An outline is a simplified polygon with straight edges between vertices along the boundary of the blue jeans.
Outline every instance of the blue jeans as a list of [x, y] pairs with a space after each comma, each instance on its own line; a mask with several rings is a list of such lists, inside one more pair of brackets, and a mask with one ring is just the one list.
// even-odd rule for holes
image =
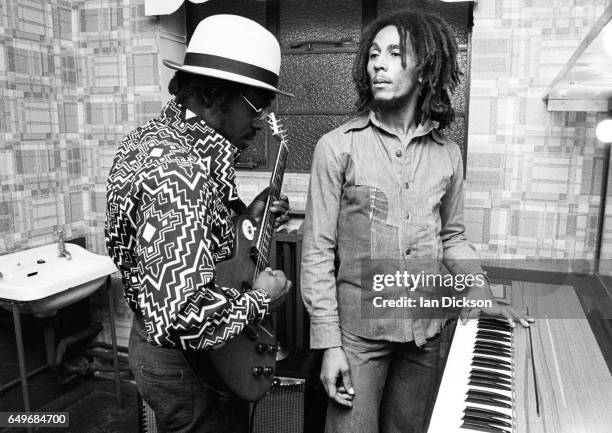
[[160, 432], [173, 433], [242, 433], [248, 432], [248, 403], [219, 391], [194, 374], [180, 350], [158, 347], [147, 342], [140, 322], [135, 316], [129, 340], [129, 360], [139, 392], [155, 413]]
[[440, 334], [427, 340], [421, 348], [413, 342], [401, 343], [366, 339], [342, 330], [342, 344], [349, 364], [351, 377], [355, 392], [352, 408], [345, 408], [330, 400], [328, 406], [325, 433], [424, 433], [435, 399], [435, 390], [442, 372], [440, 366]]

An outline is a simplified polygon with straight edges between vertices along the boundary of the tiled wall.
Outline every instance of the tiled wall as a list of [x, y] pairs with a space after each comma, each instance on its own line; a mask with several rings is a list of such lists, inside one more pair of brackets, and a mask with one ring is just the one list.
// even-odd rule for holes
[[[43, 1], [0, 2], [0, 124], [0, 254], [52, 242], [58, 229], [65, 229], [68, 238], [86, 236], [88, 249], [105, 254], [103, 232], [105, 201], [105, 183], [118, 141], [135, 126], [160, 113], [161, 99], [157, 43], [158, 25], [155, 19], [144, 17], [143, 1], [114, 0], [78, 1], [47, 0]], [[107, 310], [107, 300], [102, 292], [92, 297], [94, 316], [98, 317]], [[129, 315], [117, 290], [118, 315], [125, 318]], [[120, 330], [120, 344], [126, 345], [127, 330]], [[121, 320], [118, 327], [125, 328], [127, 321]]]
[[[159, 77], [163, 71], [158, 54], [159, 26], [156, 20], [144, 17], [143, 1], [113, 0], [0, 2], [0, 173], [0, 254], [54, 241], [54, 231], [63, 227], [71, 238], [86, 235], [89, 249], [104, 254], [103, 229], [106, 177], [118, 142], [124, 134], [158, 113], [164, 98]], [[549, 113], [541, 98], [548, 86], [607, 5], [607, 0], [576, 0], [571, 8], [566, 0], [482, 0], [475, 6], [470, 101], [468, 166], [466, 192], [466, 219], [469, 236], [485, 258], [591, 258], [594, 251], [603, 150], [593, 135], [599, 113]], [[285, 189], [295, 209], [304, 209], [308, 175], [286, 174]], [[243, 172], [238, 175], [239, 189], [247, 202], [268, 182], [268, 174]], [[117, 323], [120, 344], [127, 345], [129, 315], [119, 289], [115, 301], [119, 316]], [[93, 297], [94, 316], [103, 319], [108, 305], [102, 292]], [[612, 257], [612, 218], [608, 219], [604, 247], [606, 257]], [[608, 200], [608, 215], [612, 215], [612, 198]], [[107, 328], [101, 338], [108, 339]]]
[[0, 253], [16, 250], [52, 241], [54, 231], [63, 226], [72, 238], [85, 234], [84, 207], [86, 197], [83, 191], [83, 152], [79, 133], [80, 129], [76, 50], [78, 43], [73, 37], [76, 31], [71, 2], [1, 2], [0, 8], [0, 118]]
[[[584, 112], [549, 112], [542, 98], [547, 88], [607, 6], [609, 0], [587, 0], [568, 2], [564, 0], [479, 1], [474, 11], [469, 126], [468, 177], [466, 192], [466, 220], [470, 239], [475, 243], [484, 258], [592, 258], [594, 255], [604, 148], [595, 137], [595, 126], [604, 113]], [[608, 223], [605, 239], [608, 252], [612, 241], [612, 226]]]

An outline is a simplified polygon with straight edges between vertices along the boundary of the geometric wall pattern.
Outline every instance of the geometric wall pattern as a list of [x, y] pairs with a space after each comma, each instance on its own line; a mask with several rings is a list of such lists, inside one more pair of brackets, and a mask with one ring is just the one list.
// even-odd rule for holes
[[[548, 1], [522, 0], [479, 2], [474, 10], [474, 27], [472, 35], [472, 49], [469, 130], [469, 148], [466, 193], [466, 218], [469, 238], [475, 243], [483, 258], [557, 258], [590, 259], [594, 256], [603, 160], [603, 147], [595, 136], [595, 126], [604, 114], [591, 112], [549, 112], [542, 97], [548, 87], [609, 3], [599, 0], [575, 2], [576, 6], [567, 6], [568, 2], [560, 0]], [[612, 225], [608, 224], [605, 237], [607, 251], [612, 241]]]
[[[111, 0], [79, 1], [46, 0], [41, 2], [0, 2], [0, 112], [0, 254], [53, 242], [58, 229], [65, 230], [69, 239], [86, 235], [88, 249], [105, 255], [103, 229], [105, 207], [105, 183], [116, 148], [122, 137], [137, 125], [159, 114], [162, 105], [157, 42], [158, 26], [153, 18], [144, 16], [144, 1]], [[120, 344], [127, 345], [128, 312], [120, 290], [116, 290], [118, 314], [127, 320], [118, 320]], [[100, 315], [108, 310], [105, 294], [101, 291], [93, 297], [94, 315]]]

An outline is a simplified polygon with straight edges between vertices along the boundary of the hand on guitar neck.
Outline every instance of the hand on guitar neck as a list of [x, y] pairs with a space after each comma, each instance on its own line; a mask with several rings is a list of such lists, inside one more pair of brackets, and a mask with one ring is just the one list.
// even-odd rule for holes
[[292, 286], [292, 282], [288, 280], [282, 270], [273, 270], [268, 267], [263, 270], [256, 278], [253, 285], [253, 289], [264, 289], [271, 297], [270, 309], [274, 309], [283, 303], [286, 295]]
[[[289, 201], [288, 197], [284, 195], [282, 195], [276, 200], [272, 201], [270, 211], [275, 218], [275, 226], [277, 227], [289, 221]], [[253, 218], [259, 221], [263, 213], [267, 199], [270, 194], [270, 188], [267, 187], [255, 197], [247, 209], [247, 213]]]

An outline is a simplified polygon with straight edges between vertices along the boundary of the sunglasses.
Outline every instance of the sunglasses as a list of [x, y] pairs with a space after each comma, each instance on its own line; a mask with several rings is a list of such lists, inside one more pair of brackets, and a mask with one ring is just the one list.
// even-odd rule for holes
[[269, 107], [263, 108], [256, 108], [254, 104], [242, 93], [240, 93], [240, 95], [243, 99], [256, 114], [255, 118], [260, 121], [266, 119], [270, 112], [270, 108]]

